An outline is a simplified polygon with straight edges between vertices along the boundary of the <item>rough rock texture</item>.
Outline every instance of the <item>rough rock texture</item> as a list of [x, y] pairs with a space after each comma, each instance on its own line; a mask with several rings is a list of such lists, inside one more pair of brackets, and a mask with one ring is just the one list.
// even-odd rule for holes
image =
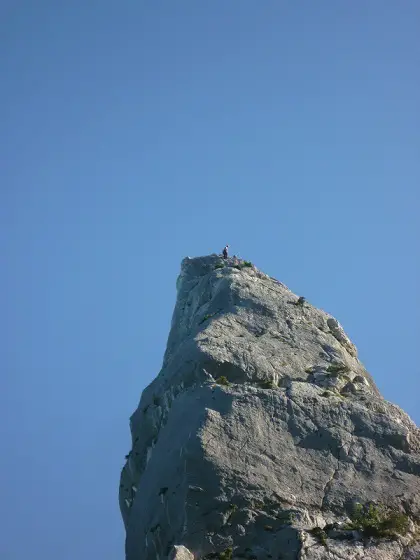
[[[183, 260], [177, 284], [178, 295], [161, 373], [143, 392], [139, 406], [131, 418], [132, 447], [121, 475], [120, 505], [126, 529], [126, 560], [177, 559], [189, 558], [313, 560], [335, 559], [414, 560], [420, 558], [418, 519], [420, 515], [420, 431], [400, 408], [384, 400], [357, 356], [357, 350], [333, 316], [306, 303], [297, 305], [298, 297], [284, 285], [243, 261], [210, 256]], [[356, 509], [370, 504], [387, 506], [405, 527], [373, 536], [354, 522]]]
[[171, 553], [169, 557], [170, 560], [194, 560], [194, 557], [192, 553], [182, 545], [181, 546], [177, 545], [176, 544], [173, 548]]

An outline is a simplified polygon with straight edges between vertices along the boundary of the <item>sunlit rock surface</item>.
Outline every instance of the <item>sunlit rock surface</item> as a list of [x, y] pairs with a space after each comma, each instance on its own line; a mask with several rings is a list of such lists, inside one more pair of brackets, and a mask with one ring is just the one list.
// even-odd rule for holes
[[420, 432], [401, 408], [384, 400], [357, 355], [357, 350], [335, 318], [307, 302], [298, 305], [298, 297], [279, 281], [269, 277], [248, 262], [211, 256], [183, 259], [177, 285], [178, 294], [162, 368], [155, 380], [144, 390], [138, 407], [131, 418], [132, 447], [122, 471], [120, 487], [120, 506], [126, 529], [126, 560], [187, 559], [325, 559], [417, 560], [420, 556], [418, 520], [420, 516]]

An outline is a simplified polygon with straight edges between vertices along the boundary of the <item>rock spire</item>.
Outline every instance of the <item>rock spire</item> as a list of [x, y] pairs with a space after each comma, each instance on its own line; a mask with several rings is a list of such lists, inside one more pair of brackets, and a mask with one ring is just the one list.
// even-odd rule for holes
[[214, 255], [183, 259], [177, 285], [177, 299], [161, 372], [143, 392], [139, 406], [130, 419], [132, 446], [122, 470], [120, 485], [120, 506], [126, 529], [126, 560], [270, 559], [283, 560], [415, 560], [420, 558], [419, 528], [420, 506], [420, 431], [399, 407], [384, 400], [368, 372], [358, 358], [356, 349], [336, 319], [291, 292], [284, 284], [268, 276], [246, 261]]

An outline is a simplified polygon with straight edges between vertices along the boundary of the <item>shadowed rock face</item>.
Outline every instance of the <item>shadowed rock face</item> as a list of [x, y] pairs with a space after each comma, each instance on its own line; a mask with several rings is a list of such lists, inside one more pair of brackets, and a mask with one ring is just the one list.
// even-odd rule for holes
[[[420, 431], [400, 408], [384, 400], [357, 356], [357, 350], [333, 316], [308, 304], [296, 305], [298, 297], [282, 284], [241, 261], [211, 256], [183, 260], [177, 284], [178, 295], [162, 369], [154, 381], [144, 390], [139, 406], [130, 419], [133, 446], [121, 474], [120, 505], [126, 529], [126, 560], [230, 558], [299, 560], [337, 559], [414, 560], [420, 556], [417, 521], [420, 516]], [[372, 536], [354, 522], [355, 503], [370, 503], [387, 505], [403, 522], [405, 529]]]

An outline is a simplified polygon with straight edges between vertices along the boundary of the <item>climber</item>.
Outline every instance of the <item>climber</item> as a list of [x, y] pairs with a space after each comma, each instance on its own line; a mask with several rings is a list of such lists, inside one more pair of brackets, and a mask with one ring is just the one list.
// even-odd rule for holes
[[223, 252], [223, 258], [226, 259], [228, 258], [228, 252], [229, 246], [228, 244], [224, 247]]

